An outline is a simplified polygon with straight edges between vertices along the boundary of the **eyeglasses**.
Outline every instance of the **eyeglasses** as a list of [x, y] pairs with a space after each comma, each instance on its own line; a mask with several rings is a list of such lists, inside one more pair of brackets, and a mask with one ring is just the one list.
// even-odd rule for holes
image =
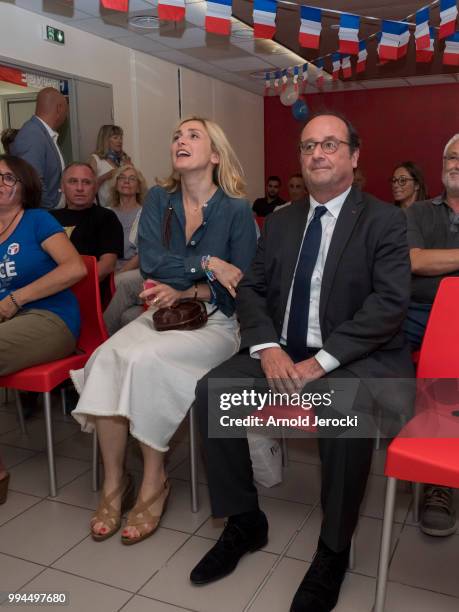
[[14, 174], [8, 173], [0, 173], [0, 176], [2, 179], [3, 184], [9, 187], [13, 187], [15, 186], [17, 182], [21, 182], [22, 181], [13, 175]]
[[390, 181], [393, 185], [397, 184], [401, 187], [403, 187], [410, 181], [414, 181], [414, 179], [408, 177], [402, 176], [400, 177], [393, 177]]
[[455, 163], [459, 161], [459, 156], [455, 155], [448, 155], [443, 157], [444, 160], [449, 163]]
[[132, 183], [137, 182], [138, 178], [136, 176], [132, 175], [128, 177], [123, 175], [119, 175], [117, 178], [118, 181], [126, 181]]
[[324, 153], [329, 154], [335, 154], [341, 144], [351, 145], [349, 142], [333, 138], [329, 138], [322, 141], [315, 141], [311, 140], [305, 141], [300, 142], [299, 147], [301, 154], [306, 155], [312, 155], [315, 150], [317, 145], [319, 145]]

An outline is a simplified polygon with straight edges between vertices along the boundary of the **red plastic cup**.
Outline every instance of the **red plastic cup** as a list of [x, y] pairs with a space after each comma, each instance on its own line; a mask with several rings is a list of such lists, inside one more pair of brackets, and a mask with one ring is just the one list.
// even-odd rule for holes
[[148, 279], [143, 282], [143, 286], [144, 290], [146, 290], [154, 287], [157, 283], [154, 281], [150, 279]]

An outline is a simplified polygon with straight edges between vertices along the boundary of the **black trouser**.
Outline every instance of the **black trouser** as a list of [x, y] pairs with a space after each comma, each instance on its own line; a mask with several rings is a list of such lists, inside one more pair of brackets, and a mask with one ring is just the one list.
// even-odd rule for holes
[[[247, 438], [232, 438], [210, 437], [208, 433], [208, 418], [213, 419], [220, 409], [211, 393], [209, 402], [208, 379], [228, 379], [241, 378], [265, 379], [258, 359], [251, 358], [248, 352], [242, 352], [212, 371], [197, 384], [196, 404], [202, 440], [207, 461], [208, 478], [212, 511], [214, 517], [225, 517], [258, 509], [258, 494], [253, 482], [252, 468]], [[358, 520], [359, 509], [364, 495], [372, 458], [373, 438], [331, 438], [318, 436], [322, 478], [321, 499], [323, 514], [321, 538], [329, 548], [337, 552], [349, 545]], [[326, 378], [348, 378], [353, 376], [349, 371], [338, 368]], [[358, 403], [365, 402], [366, 398], [359, 394]], [[323, 411], [320, 416], [327, 417]]]

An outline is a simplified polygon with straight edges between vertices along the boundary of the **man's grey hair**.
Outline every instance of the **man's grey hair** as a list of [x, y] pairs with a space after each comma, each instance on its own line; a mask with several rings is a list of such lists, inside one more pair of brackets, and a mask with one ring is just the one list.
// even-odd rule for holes
[[443, 155], [445, 158], [448, 148], [449, 150], [449, 147], [456, 143], [458, 140], [459, 142], [459, 133], [456, 133], [447, 143], [444, 149]]

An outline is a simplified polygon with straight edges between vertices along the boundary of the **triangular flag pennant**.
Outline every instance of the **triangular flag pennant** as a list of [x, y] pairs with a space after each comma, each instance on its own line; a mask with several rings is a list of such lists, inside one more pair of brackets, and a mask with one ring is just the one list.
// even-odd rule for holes
[[426, 7], [416, 12], [416, 27], [415, 34], [416, 46], [416, 50], [418, 51], [429, 48], [430, 43], [429, 20], [429, 9], [430, 8]]
[[158, 17], [160, 20], [173, 21], [180, 21], [184, 19], [185, 15], [185, 0], [159, 0], [158, 5]]
[[456, 29], [456, 21], [458, 13], [457, 4], [457, 0], [440, 0], [440, 19], [439, 40], [443, 39], [454, 34]]
[[359, 41], [359, 51], [357, 59], [356, 72], [361, 73], [366, 70], [366, 64], [368, 53], [365, 40]]
[[277, 0], [254, 0], [253, 20], [254, 24], [254, 37], [257, 38], [272, 39], [276, 30], [276, 26]]
[[323, 70], [324, 66], [324, 60], [322, 59], [318, 59], [320, 60], [316, 60], [315, 64], [318, 69], [317, 75], [316, 78], [316, 85], [320, 88], [322, 88], [324, 83], [324, 74]]
[[121, 11], [125, 12], [128, 11], [129, 5], [129, 0], [101, 0], [101, 2], [104, 8], [109, 9]]
[[435, 28], [431, 27], [429, 30], [429, 48], [424, 48], [420, 50], [416, 50], [416, 62], [425, 63], [432, 61], [434, 54], [434, 46], [435, 32]]
[[207, 1], [207, 9], [205, 21], [205, 25], [206, 31], [211, 33], [228, 36], [231, 35], [231, 24], [232, 4], [232, 0], [213, 0], [211, 1]]
[[299, 42], [301, 46], [314, 49], [318, 49], [320, 45], [320, 36], [322, 28], [322, 22], [321, 24], [322, 14], [321, 9], [309, 7], [301, 6], [300, 9], [301, 22], [299, 36]]
[[341, 57], [340, 53], [337, 52], [332, 54], [332, 76], [333, 80], [337, 80], [339, 79], [339, 75], [341, 68]]
[[352, 76], [352, 67], [350, 55], [346, 55], [342, 57], [342, 68], [343, 76], [345, 79], [353, 77]]
[[455, 32], [452, 36], [448, 37], [445, 41], [445, 46], [443, 58], [443, 64], [451, 66], [459, 66], [459, 32]]
[[340, 20], [340, 26], [338, 34], [339, 42], [339, 52], [343, 54], [350, 54], [357, 55], [359, 50], [359, 39], [360, 17], [355, 15], [347, 14], [342, 14]]

